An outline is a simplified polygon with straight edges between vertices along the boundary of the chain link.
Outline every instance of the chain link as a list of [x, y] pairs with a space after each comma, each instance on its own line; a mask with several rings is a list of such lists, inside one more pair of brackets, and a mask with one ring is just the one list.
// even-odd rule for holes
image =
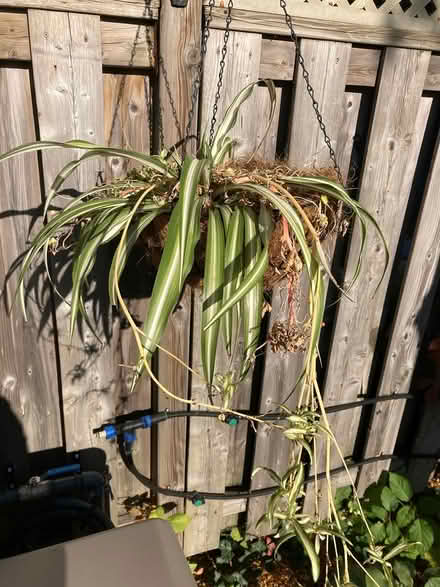
[[222, 50], [222, 55], [219, 67], [219, 73], [217, 85], [217, 90], [215, 95], [209, 136], [209, 145], [212, 146], [214, 139], [214, 135], [219, 102], [221, 95], [221, 91], [223, 83], [223, 78], [226, 61], [227, 47], [230, 34], [230, 27], [232, 19], [233, 0], [229, 0], [227, 10], [226, 22], [224, 36], [224, 40]]
[[215, 5], [215, 0], [209, 0], [209, 8], [202, 33], [201, 42], [200, 59], [195, 80], [194, 81], [192, 93], [190, 110], [188, 116], [188, 121], [185, 132], [185, 139], [188, 140], [191, 130], [191, 128], [196, 109], [195, 106], [199, 93], [203, 71], [204, 58], [207, 52], [207, 47], [210, 34], [210, 29], [209, 27], [212, 20], [212, 11]]
[[284, 13], [286, 23], [289, 29], [291, 38], [294, 43], [296, 52], [297, 59], [302, 71], [303, 78], [305, 82], [307, 91], [311, 99], [313, 109], [314, 109], [318, 123], [323, 135], [324, 141], [328, 148], [330, 158], [332, 162], [340, 184], [343, 185], [342, 174], [336, 158], [336, 154], [333, 148], [330, 137], [328, 136], [326, 126], [323, 120], [319, 105], [315, 97], [314, 90], [310, 82], [310, 76], [308, 70], [306, 69], [305, 62], [300, 49], [299, 41], [294, 29], [291, 17], [287, 11], [287, 7], [286, 0], [280, 0], [280, 6]]
[[[169, 102], [171, 107], [173, 119], [177, 130], [180, 141], [182, 138], [182, 131], [180, 125], [176, 107], [174, 101], [170, 84], [164, 62], [163, 57], [159, 55], [159, 65], [162, 72], [166, 90], [168, 95]], [[159, 128], [161, 147], [162, 149], [164, 146], [164, 141], [163, 118], [163, 110], [160, 104], [159, 107]]]

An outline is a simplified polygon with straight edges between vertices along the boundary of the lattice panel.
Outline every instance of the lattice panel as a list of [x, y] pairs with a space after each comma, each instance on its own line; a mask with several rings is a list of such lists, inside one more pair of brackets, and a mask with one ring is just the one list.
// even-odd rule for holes
[[339, 7], [351, 10], [356, 9], [371, 12], [378, 12], [386, 14], [401, 15], [408, 17], [427, 19], [433, 20], [437, 23], [440, 23], [440, 0], [293, 0], [303, 3], [303, 1], [309, 4], [322, 4], [324, 2], [333, 7]]

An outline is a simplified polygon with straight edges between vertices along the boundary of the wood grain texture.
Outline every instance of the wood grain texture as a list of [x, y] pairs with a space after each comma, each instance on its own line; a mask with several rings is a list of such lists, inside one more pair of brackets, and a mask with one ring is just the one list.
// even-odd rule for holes
[[[280, 403], [293, 409], [297, 404], [297, 397], [293, 391], [302, 373], [304, 353], [275, 353], [269, 346], [266, 350], [264, 373], [259, 409], [260, 413], [278, 410]], [[277, 431], [267, 426], [258, 425], [257, 430], [252, 470], [260, 466], [271, 468], [277, 473], [281, 473], [286, 470], [289, 464], [290, 452], [290, 442]], [[248, 501], [248, 508], [247, 525], [250, 532], [264, 535], [270, 532], [270, 526], [266, 523], [260, 525], [257, 530], [256, 524], [266, 510], [268, 498], [254, 498]], [[275, 320], [287, 321], [289, 313], [287, 284], [284, 283], [274, 289], [271, 302], [272, 308], [269, 326], [271, 329]], [[308, 314], [307, 293], [307, 278], [303, 272], [299, 286], [299, 297], [295, 310], [298, 322], [302, 323]], [[273, 482], [264, 472], [260, 472], [251, 480], [251, 489], [256, 489], [273, 486]]]
[[[301, 39], [301, 48], [310, 76], [310, 82], [314, 89], [316, 99], [319, 104], [328, 135], [336, 141], [342, 120], [344, 97], [344, 92], [351, 49], [351, 44]], [[315, 121], [316, 117], [300, 70], [295, 88], [294, 105], [294, 111], [291, 125], [289, 143], [289, 164], [305, 167], [323, 166], [329, 163], [328, 148], [325, 144], [318, 125], [314, 123], [312, 133], [310, 121]], [[332, 148], [336, 147], [335, 141]]]
[[440, 91], [440, 55], [432, 55], [424, 87], [425, 90]]
[[151, 68], [155, 66], [156, 57], [155, 53], [156, 33], [154, 27], [142, 23], [136, 24], [101, 20], [102, 58], [103, 65], [116, 67], [115, 66], [135, 68]]
[[21, 8], [38, 9], [93, 14], [107, 16], [119, 16], [123, 17], [156, 19], [158, 17], [160, 5], [160, 0], [83, 0], [76, 2], [72, 2], [69, 0], [0, 0], [0, 8]]
[[[440, 256], [440, 208], [438, 200], [438, 188], [440, 181], [440, 133], [418, 220], [405, 280], [401, 292], [397, 314], [393, 325], [391, 337], [378, 390], [378, 395], [386, 395], [409, 392], [419, 350], [429, 318], [435, 293], [439, 278], [438, 263]], [[365, 457], [393, 453], [406, 402], [399, 400], [376, 405], [370, 424], [368, 439], [365, 451]], [[380, 473], [389, 463], [381, 462], [361, 468], [358, 481], [360, 492], [378, 478]], [[420, 109], [425, 122], [417, 127], [422, 134], [430, 110], [432, 98], [424, 98]]]
[[[361, 273], [357, 284], [352, 291], [353, 301], [342, 299], [339, 304], [325, 383], [325, 398], [327, 406], [355, 400], [367, 392], [369, 374], [387, 286], [391, 268], [396, 249], [417, 158], [414, 148], [419, 130], [416, 124], [422, 89], [429, 61], [429, 52], [390, 48], [386, 50], [379, 86], [360, 189], [360, 203], [373, 214], [382, 230], [388, 245], [390, 256], [390, 263], [379, 290], [375, 293], [384, 265], [384, 248], [376, 233], [370, 229], [367, 240]], [[360, 410], [353, 410], [348, 413], [340, 412], [329, 416], [330, 425], [345, 456], [351, 456], [358, 429]], [[355, 225], [347, 265], [347, 281], [353, 273], [358, 253], [359, 239], [359, 228]], [[317, 468], [324, 470], [324, 456], [322, 452], [317, 461]], [[336, 452], [332, 456], [331, 466], [340, 465]]]
[[[323, 3], [319, 4], [319, 12], [313, 3], [295, 3], [295, 9], [291, 14], [297, 37], [387, 46], [405, 47], [437, 51], [440, 47], [438, 32], [439, 26], [434, 19], [424, 19], [408, 18], [391, 14], [368, 12], [356, 12], [352, 10], [340, 8], [336, 9]], [[265, 2], [263, 12], [257, 0], [243, 0], [233, 9], [231, 28], [238, 31], [285, 36], [290, 36], [284, 17], [280, 10], [278, 0], [269, 0]], [[219, 4], [224, 0], [218, 0], [213, 11], [212, 28], [224, 29], [226, 9]]]
[[[160, 45], [159, 54], [163, 60], [163, 66], [159, 70], [159, 87], [160, 105], [162, 112], [165, 147], [171, 146], [183, 138], [188, 121], [193, 85], [196, 78], [200, 59], [200, 47], [202, 8], [202, 0], [191, 0], [186, 7], [177, 9], [171, 6], [171, 2], [163, 2], [160, 21]], [[195, 133], [197, 129], [197, 103], [195, 103], [195, 112], [191, 132]], [[176, 109], [178, 129], [175, 124], [172, 101]], [[170, 90], [168, 92], [166, 79], [167, 77]], [[189, 148], [195, 147], [193, 141]]]
[[[244, 86], [259, 79], [259, 72], [261, 56], [261, 35], [232, 32], [229, 39], [222, 89], [218, 106], [217, 121], [221, 120], [222, 116], [237, 94]], [[209, 127], [211, 119], [218, 78], [219, 66], [219, 57], [223, 43], [223, 32], [218, 30], [212, 30], [209, 39], [203, 80], [201, 108], [202, 132]], [[230, 136], [238, 141], [234, 149], [234, 154], [239, 157], [253, 153], [258, 145], [255, 116], [259, 108], [256, 91], [249, 98], [244, 104], [239, 113], [236, 125], [230, 132]]]
[[[102, 143], [104, 139], [104, 111], [99, 17], [34, 10], [29, 10], [29, 21], [33, 68], [40, 135], [42, 139], [62, 140], [74, 137]], [[69, 334], [70, 307], [57, 297], [57, 321], [60, 349], [67, 450], [76, 450], [96, 445], [105, 449], [112, 476], [117, 477], [115, 446], [96, 439], [91, 430], [115, 415], [119, 389], [118, 323], [113, 321], [107, 293], [106, 274], [111, 259], [103, 251], [97, 259], [96, 269], [90, 277], [91, 288], [87, 294], [85, 305], [95, 329], [103, 343], [102, 345], [83, 322], [81, 332], [76, 333], [71, 342]], [[97, 183], [103, 162], [93, 160], [81, 167], [69, 184], [71, 189], [82, 190]], [[75, 155], [71, 152], [53, 151], [43, 157], [44, 184], [47, 188], [63, 165]], [[61, 291], [68, 299], [71, 293], [69, 252], [55, 256], [53, 273]]]
[[382, 50], [374, 48], [365, 48], [353, 47], [351, 53], [350, 61], [347, 74], [347, 85], [374, 87], [376, 83], [377, 76]]
[[[146, 153], [150, 153], [150, 115], [151, 99], [149, 78], [141, 75], [104, 74], [104, 111], [105, 145], [122, 146]], [[149, 289], [148, 279], [144, 267], [145, 250], [139, 245], [132, 252], [124, 281], [125, 287], [128, 291], [126, 302], [131, 313], [138, 323], [142, 323], [146, 314], [148, 303], [147, 293]], [[133, 373], [127, 368], [122, 368], [120, 383], [121, 387], [119, 401], [115, 411], [119, 414], [151, 407], [151, 386], [149, 378], [142, 376], [133, 392], [129, 393]], [[113, 490], [119, 499], [139, 493], [143, 493], [145, 489], [125, 467], [118, 454], [117, 462], [118, 474], [113, 483]], [[138, 440], [133, 447], [134, 459], [141, 471], [150, 474], [151, 446], [149, 429], [138, 433]], [[132, 332], [127, 323], [120, 331], [120, 343], [121, 364], [127, 366], [136, 364], [139, 352]], [[123, 176], [131, 166], [128, 162], [113, 156], [107, 162], [106, 172], [107, 178]]]
[[[301, 50], [310, 70], [310, 78], [325, 121], [330, 121], [329, 135], [335, 137], [334, 149], [339, 143], [339, 132], [342, 127], [341, 140], [351, 152], [349, 136], [353, 124], [351, 115], [356, 111], [347, 108], [344, 92], [347, 68], [350, 57], [351, 46], [347, 44], [301, 39]], [[300, 167], [325, 166], [329, 164], [328, 151], [322, 148], [322, 138], [318, 124], [309, 124], [314, 118], [309, 96], [307, 95], [302, 77], [298, 74], [295, 90], [289, 140], [289, 164]], [[280, 403], [293, 389], [303, 371], [304, 353], [298, 353], [293, 355], [274, 353], [268, 348], [266, 357], [265, 372], [260, 410], [264, 412], [270, 409], [270, 404]], [[273, 469], [279, 474], [289, 465], [289, 444], [286, 440], [271, 433], [270, 443], [267, 437], [268, 431], [259, 428], [254, 460], [254, 467], [262, 465]], [[273, 293], [270, 329], [275, 320], [287, 320], [289, 312], [287, 305], [287, 292], [281, 288], [276, 288]], [[297, 320], [302, 323], [308, 315], [308, 279], [303, 273], [298, 289], [298, 307], [296, 311]], [[252, 529], [266, 509], [267, 497], [250, 500], [248, 510], [248, 524]], [[262, 487], [271, 485], [271, 480], [260, 473], [253, 482], [252, 487]], [[262, 524], [257, 531], [262, 534], [269, 531], [268, 524]], [[296, 394], [291, 397], [288, 405], [293, 409], [296, 405]], [[334, 243], [327, 243], [331, 257]]]
[[[0, 284], [1, 294], [0, 317], [0, 424], [3, 446], [0, 457], [7, 457], [9, 462], [14, 462], [17, 472], [24, 473], [24, 454], [17, 454], [18, 446], [14, 444], [14, 437], [10, 432], [11, 421], [6, 419], [8, 409], [15, 415], [28, 452], [33, 452], [62, 446], [60, 407], [50, 288], [39, 266], [33, 266], [26, 282], [26, 296], [29, 321], [25, 322], [18, 303], [11, 314], [7, 313], [13, 304], [18, 275], [13, 267], [40, 226], [41, 198], [37, 158], [34, 153], [16, 158], [0, 165], [0, 184], [2, 188], [0, 223]], [[2, 114], [0, 118], [0, 152], [4, 152], [21, 144], [35, 141], [30, 79], [28, 70], [3, 67], [0, 71], [0, 102], [2, 106]], [[17, 481], [26, 482], [26, 478], [20, 477]]]
[[[229, 426], [215, 418], [192, 418], [189, 422], [189, 435], [187, 471], [187, 489], [192, 490], [216, 492], [224, 492], [226, 481], [228, 452]], [[186, 506], [186, 512], [191, 518], [191, 522], [185, 531], [184, 548], [186, 556], [213, 549], [218, 547], [220, 533], [223, 527], [223, 502], [219, 500], [208, 500], [204, 505], [196, 507], [187, 499]], [[202, 292], [196, 288], [193, 295], [193, 325], [194, 341], [192, 351], [192, 366], [198, 373], [202, 373], [202, 366], [200, 348], [201, 319], [202, 307]], [[191, 399], [209, 404], [207, 388], [203, 379], [193, 376], [191, 387]], [[224, 363], [225, 357], [221, 351], [217, 354], [216, 369], [217, 373]]]
[[[243, 481], [244, 466], [248, 427], [246, 422], [240, 421], [236, 427], [230, 429], [229, 436], [229, 447], [227, 469], [226, 486], [237, 486], [242, 485]], [[276, 93], [277, 103], [273, 119], [266, 137], [260, 148], [257, 152], [256, 157], [264, 160], [271, 161], [275, 159], [280, 110], [281, 92], [281, 88], [276, 88]], [[259, 105], [259, 115], [261, 123], [257, 128], [257, 144], [259, 144], [263, 138], [270, 112], [270, 96], [266, 87], [259, 87], [255, 88], [257, 102]], [[250, 405], [252, 386], [252, 377], [253, 371], [250, 371], [244, 382], [240, 385], [239, 389], [235, 395], [233, 402], [234, 409], [243, 410], [249, 409]], [[228, 522], [229, 524], [234, 521], [230, 515]]]
[[0, 59], [11, 60], [30, 60], [30, 55], [29, 35], [26, 14], [20, 13], [14, 13], [0, 13]]
[[294, 43], [287, 41], [268, 39], [262, 39], [261, 52], [260, 70], [259, 74], [261, 79], [284, 80], [293, 80], [295, 61], [295, 54]]
[[[104, 113], [105, 135], [106, 144], [135, 150], [145, 153], [150, 153], [151, 119], [151, 94], [149, 78], [141, 75], [123, 74], [103, 74], [104, 96]], [[119, 157], [112, 157], [106, 160], [106, 176], [110, 178], [123, 177], [128, 170], [136, 166], [134, 163]]]
[[[155, 66], [155, 47], [156, 37], [154, 27], [143, 24], [122, 23], [100, 19], [102, 49], [102, 61], [104, 66], [114, 66], [140, 68], [150, 68]], [[31, 56], [27, 15], [23, 13], [1, 13], [0, 26], [0, 59], [23, 61], [30, 61]]]
[[[158, 479], [160, 485], [176, 489], [185, 489], [185, 477], [187, 453], [186, 449], [187, 439], [187, 422], [185, 418], [177, 418], [161, 424], [157, 433], [158, 454], [156, 455]], [[179, 302], [169, 319], [167, 327], [161, 339], [161, 346], [189, 365], [190, 361], [191, 302], [191, 287], [186, 286]], [[189, 384], [188, 370], [176, 361], [164, 353], [159, 351], [157, 355], [157, 375], [160, 382], [175, 395], [187, 399]], [[158, 410], [183, 410], [187, 407], [179, 401], [169, 399], [163, 392], [157, 391], [157, 402]], [[184, 499], [172, 499], [177, 505], [177, 511], [181, 512], [185, 510]], [[158, 496], [159, 503], [164, 503], [171, 500], [165, 496]]]

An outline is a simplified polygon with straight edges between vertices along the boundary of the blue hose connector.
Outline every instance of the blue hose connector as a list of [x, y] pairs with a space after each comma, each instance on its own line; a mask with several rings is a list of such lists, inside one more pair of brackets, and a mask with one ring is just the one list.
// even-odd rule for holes
[[141, 417], [141, 421], [143, 428], [147, 429], [152, 427], [153, 421], [153, 419], [151, 415], [148, 414]]
[[117, 435], [117, 431], [116, 426], [112, 425], [114, 424], [110, 424], [105, 426], [104, 427], [105, 439], [108, 440], [109, 440], [116, 437]]

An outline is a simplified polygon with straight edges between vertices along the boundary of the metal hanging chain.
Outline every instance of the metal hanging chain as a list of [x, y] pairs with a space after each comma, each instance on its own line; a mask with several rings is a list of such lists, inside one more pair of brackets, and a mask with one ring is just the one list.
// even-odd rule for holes
[[[165, 86], [168, 96], [169, 102], [171, 107], [173, 119], [175, 124], [179, 139], [182, 139], [182, 133], [178, 117], [177, 111], [173, 97], [171, 88], [163, 58], [162, 56], [159, 56], [159, 64], [164, 80]], [[159, 103], [159, 128], [161, 149], [164, 147], [164, 141], [163, 118], [163, 111], [161, 106]]]
[[301, 68], [307, 91], [310, 96], [312, 102], [312, 106], [315, 112], [318, 123], [323, 135], [324, 141], [328, 147], [330, 158], [332, 162], [340, 184], [343, 185], [342, 174], [336, 158], [336, 154], [334, 150], [324, 122], [320, 110], [319, 104], [315, 97], [314, 90], [310, 82], [310, 77], [305, 65], [304, 59], [300, 50], [299, 41], [294, 29], [291, 17], [287, 11], [286, 5], [286, 0], [280, 0], [280, 6], [284, 13], [286, 23], [290, 31], [291, 38], [294, 43], [298, 62]]
[[209, 0], [209, 8], [202, 33], [201, 43], [200, 58], [196, 77], [194, 81], [191, 98], [191, 104], [188, 116], [188, 121], [185, 132], [185, 139], [188, 140], [191, 130], [193, 120], [195, 113], [195, 107], [199, 92], [202, 78], [204, 58], [207, 52], [207, 46], [210, 34], [210, 24], [212, 20], [212, 11], [215, 4], [215, 0]]
[[229, 0], [227, 10], [226, 23], [224, 35], [224, 40], [222, 50], [222, 56], [220, 61], [218, 81], [217, 84], [217, 90], [215, 95], [209, 136], [209, 145], [212, 146], [213, 142], [219, 101], [221, 96], [221, 90], [223, 83], [223, 78], [226, 60], [227, 48], [230, 32], [230, 27], [232, 19], [233, 0]]

